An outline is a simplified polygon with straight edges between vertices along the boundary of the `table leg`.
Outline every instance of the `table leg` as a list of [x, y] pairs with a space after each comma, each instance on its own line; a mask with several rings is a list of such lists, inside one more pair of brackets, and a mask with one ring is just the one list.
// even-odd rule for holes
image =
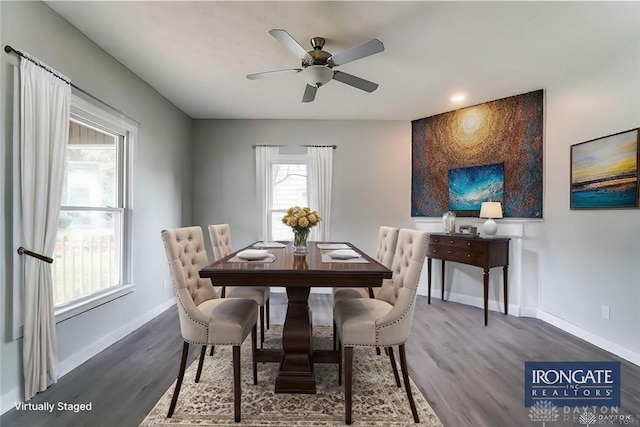
[[486, 327], [488, 323], [488, 300], [489, 278], [489, 269], [484, 269], [483, 281], [484, 289], [484, 323]]
[[508, 267], [506, 264], [503, 268], [503, 280], [504, 294], [505, 314], [506, 316], [508, 313]]
[[283, 329], [282, 343], [284, 352], [275, 384], [275, 393], [316, 393], [316, 386], [312, 354], [312, 341], [311, 314], [308, 304], [310, 287], [287, 287], [288, 303], [287, 312]]
[[445, 276], [445, 261], [443, 258], [441, 261], [441, 300], [443, 301], [445, 300], [444, 296]]
[[428, 294], [428, 304], [432, 303], [431, 302], [431, 283], [432, 263], [432, 259], [429, 257], [427, 257], [427, 266]]

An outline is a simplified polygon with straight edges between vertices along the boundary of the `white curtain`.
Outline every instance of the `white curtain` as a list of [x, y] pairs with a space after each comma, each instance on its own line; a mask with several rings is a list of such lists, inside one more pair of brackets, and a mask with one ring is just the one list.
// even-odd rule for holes
[[[71, 95], [71, 88], [68, 82], [28, 60], [22, 58], [20, 66], [20, 173], [21, 213], [23, 232], [23, 245], [26, 249], [51, 257], [54, 253], [64, 174], [65, 153], [68, 137]], [[24, 320], [23, 363], [26, 401], [47, 388], [49, 382], [56, 382], [58, 377], [57, 364], [58, 353], [53, 302], [53, 286], [51, 265], [32, 257], [24, 256]]]
[[272, 167], [271, 167], [273, 160], [279, 152], [279, 148], [275, 146], [255, 146], [256, 166], [256, 198], [259, 204], [262, 220], [262, 240], [266, 242], [270, 240], [268, 234], [270, 217], [269, 212], [271, 205], [273, 190], [273, 180], [271, 179]]
[[331, 207], [332, 185], [333, 161], [333, 146], [313, 146], [308, 148], [309, 158], [309, 201], [311, 208], [317, 211], [323, 219], [316, 227], [312, 229], [311, 240], [324, 241], [330, 239]]

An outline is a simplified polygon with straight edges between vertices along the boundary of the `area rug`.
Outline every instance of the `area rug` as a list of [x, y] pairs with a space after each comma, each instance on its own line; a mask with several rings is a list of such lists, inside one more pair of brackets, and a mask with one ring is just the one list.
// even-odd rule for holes
[[[187, 369], [173, 418], [166, 418], [175, 385], [175, 381], [139, 426], [143, 427], [178, 426], [344, 426], [344, 399], [343, 388], [337, 383], [337, 364], [315, 364], [317, 394], [274, 394], [274, 385], [278, 367], [276, 363], [258, 363], [258, 385], [253, 385], [252, 380], [250, 336], [242, 347], [242, 421], [236, 424], [233, 419], [233, 398], [232, 349], [228, 346], [217, 347], [213, 358], [207, 354], [200, 382], [194, 383], [197, 366], [197, 360]], [[352, 426], [410, 426], [414, 424], [404, 387], [396, 387], [389, 359], [384, 353], [378, 356], [373, 348], [356, 348], [354, 353]], [[442, 423], [412, 380], [412, 390], [422, 426], [441, 427]], [[331, 349], [331, 327], [327, 325], [314, 325], [314, 349]], [[281, 346], [282, 325], [272, 325], [265, 337], [265, 348], [277, 348]], [[166, 375], [177, 375], [177, 366]]]

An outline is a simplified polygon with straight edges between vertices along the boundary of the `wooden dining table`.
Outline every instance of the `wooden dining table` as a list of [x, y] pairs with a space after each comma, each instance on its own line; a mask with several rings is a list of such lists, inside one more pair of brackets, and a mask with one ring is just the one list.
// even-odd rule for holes
[[[267, 248], [276, 258], [272, 261], [240, 261], [237, 256], [240, 250], [201, 269], [199, 273], [201, 278], [210, 278], [214, 286], [264, 286], [285, 287], [288, 299], [287, 309], [282, 336], [282, 348], [270, 349], [256, 349], [256, 362], [279, 363], [279, 369], [275, 384], [275, 393], [316, 393], [316, 385], [314, 363], [340, 363], [340, 350], [322, 350], [313, 348], [312, 314], [309, 305], [310, 287], [381, 287], [384, 278], [391, 278], [393, 272], [348, 242], [309, 242], [308, 255], [296, 255], [290, 242], [284, 248]], [[346, 262], [342, 260], [333, 260], [325, 254], [331, 250], [318, 248], [318, 244], [323, 245], [341, 243], [358, 252], [362, 257], [355, 262]], [[242, 250], [255, 246], [251, 245]]]

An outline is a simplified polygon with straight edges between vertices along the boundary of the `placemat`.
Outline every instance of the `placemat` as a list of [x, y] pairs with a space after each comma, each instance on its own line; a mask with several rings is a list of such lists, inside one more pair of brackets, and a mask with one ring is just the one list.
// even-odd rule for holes
[[346, 244], [342, 243], [318, 243], [317, 246], [318, 249], [328, 250], [341, 249], [348, 249], [351, 247]]
[[322, 254], [322, 263], [369, 263], [369, 261], [363, 257], [354, 258], [346, 259], [339, 259], [330, 257], [328, 254]]
[[279, 242], [257, 242], [251, 247], [254, 248], [258, 249], [273, 248], [284, 248], [288, 245], [283, 244]]
[[226, 262], [233, 263], [271, 263], [275, 261], [277, 257], [273, 254], [268, 254], [270, 255], [262, 259], [254, 260], [248, 260], [240, 258], [238, 256], [234, 256]]

